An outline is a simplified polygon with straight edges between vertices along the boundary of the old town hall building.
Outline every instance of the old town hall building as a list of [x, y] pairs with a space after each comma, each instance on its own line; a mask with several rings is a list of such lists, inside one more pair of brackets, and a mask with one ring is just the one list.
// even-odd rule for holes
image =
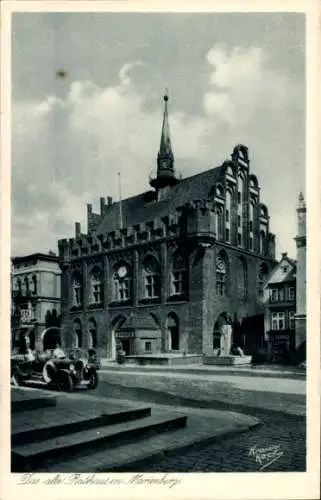
[[88, 225], [86, 235], [81, 232], [80, 224], [76, 223], [75, 238], [59, 240], [59, 252], [62, 274], [62, 341], [65, 347], [96, 347], [101, 357], [115, 359], [116, 347], [120, 341], [127, 355], [154, 355], [175, 352], [183, 354], [212, 354], [220, 334], [221, 327], [229, 317], [232, 321], [235, 340], [248, 350], [264, 342], [263, 289], [268, 275], [275, 265], [275, 236], [270, 233], [268, 209], [261, 201], [259, 184], [255, 175], [251, 173], [247, 146], [237, 145], [230, 156], [222, 165], [184, 179], [179, 179], [175, 172], [168, 120], [168, 97], [165, 94], [163, 123], [157, 162], [157, 174], [150, 179], [151, 190], [117, 202], [109, 198], [100, 200], [100, 213], [94, 213], [89, 203], [88, 207]]

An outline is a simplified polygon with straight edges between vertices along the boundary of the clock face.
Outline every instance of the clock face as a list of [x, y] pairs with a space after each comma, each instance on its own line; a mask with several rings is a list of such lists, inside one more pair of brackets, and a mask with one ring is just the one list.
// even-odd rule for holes
[[127, 270], [125, 266], [121, 266], [118, 270], [118, 276], [121, 278], [125, 277], [127, 273]]

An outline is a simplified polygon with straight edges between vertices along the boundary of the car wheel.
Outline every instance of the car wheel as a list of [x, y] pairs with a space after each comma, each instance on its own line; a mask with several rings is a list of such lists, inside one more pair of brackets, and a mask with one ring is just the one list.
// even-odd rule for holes
[[23, 378], [20, 373], [20, 371], [18, 367], [15, 367], [12, 372], [11, 379], [12, 386], [13, 385], [17, 387], [23, 384]]
[[56, 383], [57, 389], [66, 392], [71, 392], [73, 388], [74, 385], [71, 377], [69, 373], [65, 371], [58, 371], [56, 378]]
[[89, 374], [89, 378], [88, 389], [93, 390], [97, 387], [99, 379], [98, 380], [98, 375], [96, 371], [97, 370], [91, 370]]

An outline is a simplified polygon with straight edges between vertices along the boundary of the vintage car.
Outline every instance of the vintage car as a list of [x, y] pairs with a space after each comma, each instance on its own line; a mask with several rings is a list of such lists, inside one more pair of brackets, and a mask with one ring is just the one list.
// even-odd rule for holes
[[11, 380], [14, 385], [20, 385], [31, 380], [42, 382], [55, 389], [66, 391], [70, 391], [77, 386], [85, 386], [89, 389], [95, 389], [98, 384], [98, 375], [95, 365], [91, 363], [89, 359], [81, 358], [77, 359], [71, 355], [64, 357], [56, 357], [51, 353], [43, 354], [37, 353], [35, 356], [18, 354], [11, 357]]

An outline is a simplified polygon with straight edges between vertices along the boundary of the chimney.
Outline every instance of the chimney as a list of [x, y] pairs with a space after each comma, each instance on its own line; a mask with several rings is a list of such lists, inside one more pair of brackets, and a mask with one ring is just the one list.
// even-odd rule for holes
[[105, 199], [104, 197], [100, 197], [100, 215], [103, 216], [105, 207]]
[[110, 206], [111, 206], [113, 202], [113, 198], [109, 196], [107, 198], [107, 205]]
[[81, 233], [81, 226], [80, 222], [76, 222], [75, 225], [75, 236], [76, 238], [80, 237]]

